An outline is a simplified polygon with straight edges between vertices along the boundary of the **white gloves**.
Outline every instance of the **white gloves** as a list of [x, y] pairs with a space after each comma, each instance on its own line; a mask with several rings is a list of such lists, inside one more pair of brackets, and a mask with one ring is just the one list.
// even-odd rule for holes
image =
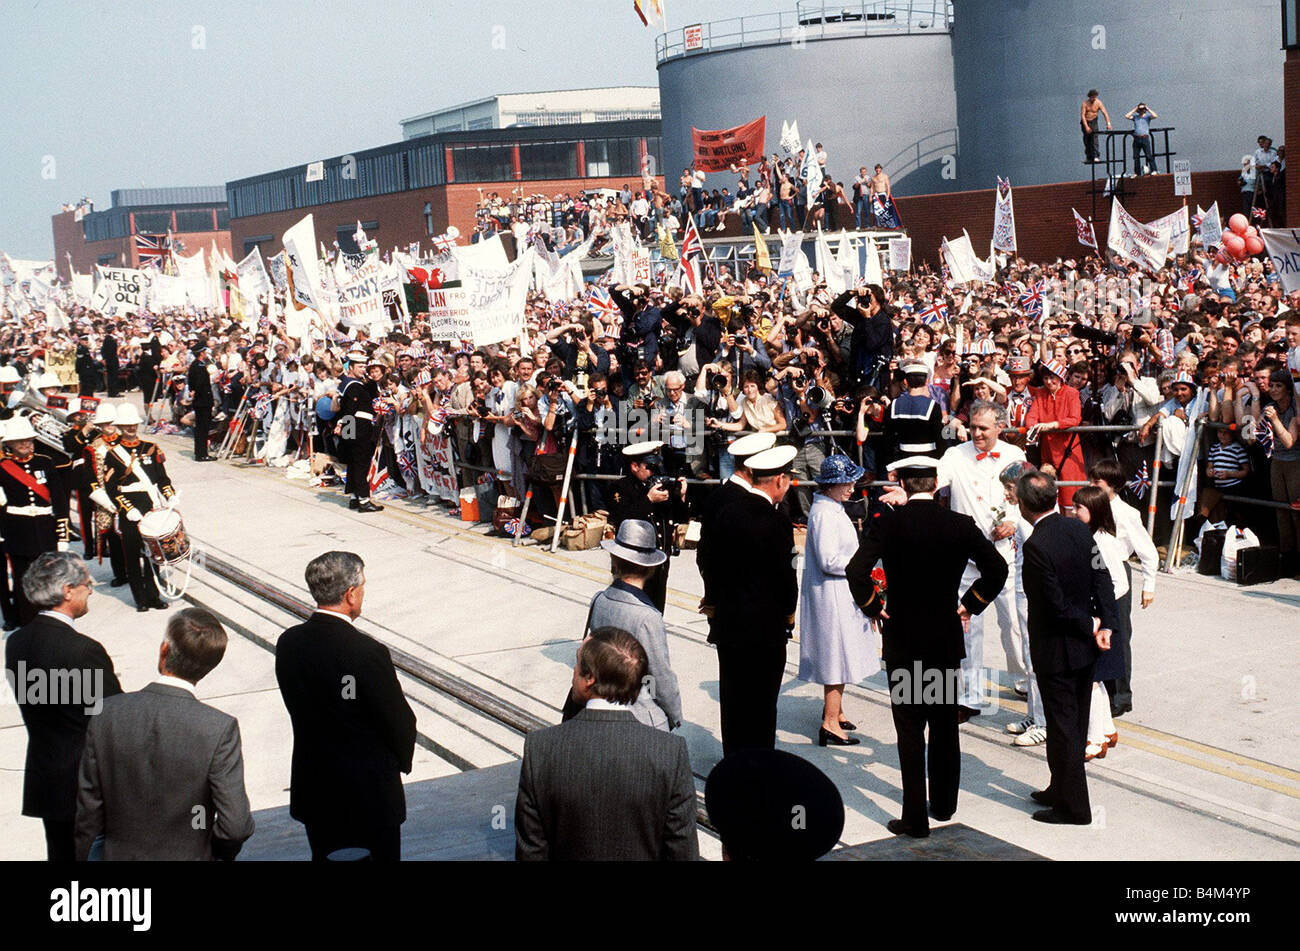
[[56, 548], [59, 553], [63, 553], [68, 551], [70, 546], [68, 542], [62, 541], [58, 541], [56, 547]]
[[164, 501], [164, 507], [170, 510], [175, 510], [179, 503], [179, 495], [174, 494]]
[[126, 514], [127, 519], [134, 523], [141, 522], [142, 516], [138, 509], [131, 509]]

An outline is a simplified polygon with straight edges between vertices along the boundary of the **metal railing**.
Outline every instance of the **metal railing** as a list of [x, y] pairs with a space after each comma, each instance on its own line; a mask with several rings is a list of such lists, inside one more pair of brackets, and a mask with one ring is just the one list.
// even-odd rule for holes
[[812, 40], [882, 35], [941, 34], [950, 32], [952, 20], [952, 0], [888, 0], [888, 2], [828, 3], [800, 2], [795, 11], [746, 16], [686, 25], [656, 38], [656, 63], [661, 64], [671, 59], [721, 50], [784, 43], [800, 44]]
[[959, 131], [956, 127], [927, 135], [907, 146], [881, 164], [888, 175], [894, 179], [899, 178], [942, 156], [959, 154]]

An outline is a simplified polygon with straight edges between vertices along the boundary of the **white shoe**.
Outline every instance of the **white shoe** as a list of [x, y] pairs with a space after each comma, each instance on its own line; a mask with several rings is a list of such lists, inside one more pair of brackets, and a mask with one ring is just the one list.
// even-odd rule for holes
[[1021, 747], [1025, 747], [1038, 745], [1046, 742], [1047, 736], [1047, 732], [1045, 727], [1037, 726], [1031, 726], [1028, 730], [1017, 736], [1012, 744]]
[[1024, 734], [1035, 726], [1032, 718], [1028, 717], [1021, 721], [1007, 725], [1005, 729], [1007, 733], [1019, 736]]

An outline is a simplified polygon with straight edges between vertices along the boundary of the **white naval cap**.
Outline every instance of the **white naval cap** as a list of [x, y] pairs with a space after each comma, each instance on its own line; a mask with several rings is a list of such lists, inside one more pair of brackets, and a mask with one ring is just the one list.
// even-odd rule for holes
[[658, 440], [651, 440], [630, 444], [621, 451], [623, 455], [632, 459], [646, 456], [657, 453], [663, 447], [663, 442]]
[[730, 444], [729, 451], [735, 460], [739, 463], [743, 460], [756, 454], [772, 448], [776, 441], [776, 435], [772, 433], [752, 433], [741, 437]]
[[770, 475], [788, 471], [793, 460], [798, 453], [798, 449], [790, 444], [771, 448], [755, 454], [748, 458], [746, 465], [756, 476]]
[[922, 478], [929, 476], [937, 476], [937, 469], [938, 461], [935, 457], [917, 455], [901, 458], [893, 461], [887, 467], [887, 471], [897, 473], [899, 477]]

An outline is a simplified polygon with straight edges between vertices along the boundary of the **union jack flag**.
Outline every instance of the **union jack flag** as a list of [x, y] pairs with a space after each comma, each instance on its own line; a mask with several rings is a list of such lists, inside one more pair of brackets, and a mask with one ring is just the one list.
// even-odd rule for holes
[[1046, 285], [1044, 280], [1040, 279], [1037, 283], [1029, 287], [1019, 296], [1020, 304], [1026, 315], [1033, 317], [1041, 317], [1043, 310], [1043, 297], [1046, 291]]
[[170, 244], [167, 235], [135, 234], [135, 241], [137, 254], [141, 267], [156, 267], [161, 268], [165, 263], [170, 253]]
[[1206, 214], [1205, 212], [1198, 212], [1192, 216], [1192, 223], [1194, 228], [1198, 231], [1201, 229], [1204, 218]]
[[[388, 471], [386, 466], [380, 466], [380, 457], [381, 453], [377, 450], [372, 458], [368, 474], [368, 486], [371, 494], [377, 492], [380, 488], [388, 479]], [[379, 448], [382, 449], [382, 441]]]
[[1274, 452], [1274, 435], [1272, 427], [1268, 420], [1261, 418], [1258, 422], [1256, 433], [1256, 441], [1258, 446], [1264, 451], [1266, 458], [1271, 458]]
[[1139, 499], [1144, 499], [1151, 487], [1151, 481], [1147, 464], [1144, 460], [1141, 467], [1127, 484], [1127, 486], [1134, 495]]
[[1266, 219], [1267, 211], [1262, 207], [1256, 206], [1252, 208], [1251, 213], [1254, 218], [1262, 221]]
[[997, 184], [1000, 191], [1009, 191], [1011, 187], [1009, 180], [997, 175]]
[[589, 291], [587, 303], [589, 308], [602, 318], [610, 319], [618, 314], [618, 309], [607, 288], [594, 284]]
[[680, 251], [679, 259], [682, 265], [697, 257], [703, 257], [704, 251], [701, 238], [692, 215], [688, 214], [688, 218]]
[[404, 483], [409, 487], [416, 486], [417, 470], [416, 459], [414, 450], [408, 449], [404, 449], [398, 456], [399, 469]]
[[1199, 267], [1191, 267], [1183, 277], [1183, 284], [1187, 292], [1191, 292], [1195, 286], [1196, 282], [1202, 278], [1204, 271]]
[[946, 304], [936, 299], [932, 301], [929, 307], [925, 310], [920, 312], [918, 316], [922, 323], [926, 325], [934, 325], [947, 321], [949, 311]]

